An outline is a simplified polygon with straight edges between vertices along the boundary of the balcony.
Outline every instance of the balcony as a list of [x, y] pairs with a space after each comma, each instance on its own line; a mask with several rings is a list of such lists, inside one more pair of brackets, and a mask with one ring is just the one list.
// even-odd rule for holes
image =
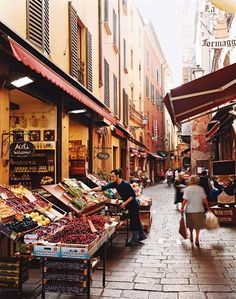
[[78, 58], [78, 80], [83, 86], [85, 82], [84, 79], [84, 69], [85, 65], [83, 61], [82, 60]]
[[142, 126], [143, 124], [143, 118], [142, 114], [138, 112], [135, 108], [135, 105], [131, 103], [129, 106], [130, 115], [130, 119], [131, 119], [137, 123], [138, 125]]

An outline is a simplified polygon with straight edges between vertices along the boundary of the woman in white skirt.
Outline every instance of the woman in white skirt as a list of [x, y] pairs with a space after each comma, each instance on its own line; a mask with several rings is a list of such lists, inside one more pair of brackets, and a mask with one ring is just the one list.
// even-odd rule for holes
[[184, 190], [182, 206], [181, 212], [183, 213], [185, 208], [186, 219], [186, 225], [188, 229], [189, 227], [190, 233], [190, 241], [193, 242], [193, 230], [196, 230], [196, 235], [195, 244], [198, 248], [199, 246], [199, 238], [200, 230], [206, 228], [205, 211], [204, 207], [208, 209], [209, 211], [209, 206], [208, 204], [207, 197], [204, 190], [201, 186], [198, 185], [199, 179], [199, 177], [195, 175], [192, 175], [189, 180], [189, 186]]

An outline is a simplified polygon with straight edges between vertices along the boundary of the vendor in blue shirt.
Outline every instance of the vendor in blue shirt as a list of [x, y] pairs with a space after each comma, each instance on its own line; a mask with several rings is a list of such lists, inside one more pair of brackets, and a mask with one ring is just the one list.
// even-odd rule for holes
[[94, 188], [86, 192], [99, 191], [103, 191], [109, 189], [115, 188], [123, 201], [123, 202], [120, 207], [121, 209], [126, 208], [127, 208], [129, 212], [130, 224], [130, 228], [133, 233], [131, 240], [125, 245], [130, 246], [135, 246], [140, 241], [142, 241], [146, 239], [140, 219], [139, 214], [139, 208], [135, 193], [133, 189], [130, 184], [126, 181], [122, 179], [122, 170], [120, 169], [115, 169], [111, 171], [110, 177], [112, 182], [104, 186], [101, 186]]

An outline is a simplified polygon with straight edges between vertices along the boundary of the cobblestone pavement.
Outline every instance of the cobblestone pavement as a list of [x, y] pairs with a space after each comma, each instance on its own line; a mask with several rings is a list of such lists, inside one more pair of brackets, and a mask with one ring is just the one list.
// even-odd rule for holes
[[[145, 193], [152, 196], [153, 200], [152, 212], [153, 220], [151, 230], [144, 244], [129, 248], [124, 246], [124, 236], [116, 237], [112, 250], [108, 249], [106, 288], [102, 289], [101, 284], [102, 275], [101, 271], [96, 270], [93, 276], [93, 282], [91, 292], [91, 299], [104, 298], [167, 299], [198, 299], [202, 298], [215, 299], [236, 299], [236, 227], [222, 227], [216, 231], [202, 231], [200, 238], [200, 248], [191, 245], [190, 240], [183, 240], [178, 233], [178, 225], [180, 217], [180, 213], [175, 209], [174, 203], [174, 188], [168, 188], [163, 184], [159, 184], [145, 189]], [[39, 270], [33, 270], [31, 273], [31, 278], [27, 283], [25, 287], [25, 291], [30, 290], [35, 284], [40, 283]], [[46, 299], [59, 298], [76, 298], [63, 295], [46, 294]]]

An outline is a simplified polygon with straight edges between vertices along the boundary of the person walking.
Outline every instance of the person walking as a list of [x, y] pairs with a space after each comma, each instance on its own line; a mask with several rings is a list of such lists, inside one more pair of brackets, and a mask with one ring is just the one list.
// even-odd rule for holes
[[131, 185], [126, 181], [122, 179], [123, 175], [121, 169], [115, 169], [110, 172], [111, 183], [104, 186], [98, 186], [84, 193], [89, 193], [95, 191], [106, 191], [104, 190], [115, 188], [123, 201], [120, 207], [122, 209], [127, 208], [129, 212], [130, 224], [130, 228], [133, 234], [131, 240], [125, 245], [130, 246], [135, 246], [141, 241], [145, 240], [146, 236], [143, 230], [139, 215], [139, 206], [136, 197], [135, 193]]
[[171, 187], [171, 185], [173, 177], [173, 173], [171, 168], [169, 168], [166, 173], [167, 186], [170, 187]]
[[193, 230], [197, 231], [196, 232], [195, 244], [198, 248], [199, 246], [199, 240], [200, 230], [205, 228], [206, 227], [205, 222], [205, 216], [204, 205], [209, 211], [209, 207], [206, 195], [204, 189], [200, 186], [198, 184], [199, 180], [198, 176], [194, 175], [191, 175], [189, 181], [189, 186], [185, 188], [183, 196], [183, 199], [181, 212], [183, 213], [185, 209], [186, 221], [186, 225], [187, 227], [190, 231], [190, 241], [193, 242]]
[[206, 194], [208, 201], [209, 201], [210, 194], [212, 187], [211, 189], [210, 181], [207, 175], [207, 171], [205, 170], [203, 171], [202, 171], [200, 175], [199, 186], [201, 186], [204, 190]]
[[184, 177], [185, 176], [179, 175], [177, 180], [175, 180], [174, 185], [174, 186], [176, 190], [175, 199], [176, 209], [179, 210], [178, 204], [181, 203], [182, 203], [183, 199], [183, 194], [184, 190], [187, 185], [185, 182]]

